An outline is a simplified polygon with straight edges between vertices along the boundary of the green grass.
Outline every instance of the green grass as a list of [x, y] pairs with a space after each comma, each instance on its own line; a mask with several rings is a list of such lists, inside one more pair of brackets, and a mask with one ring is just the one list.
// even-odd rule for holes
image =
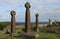
[[[60, 34], [48, 33], [46, 33], [40, 32], [40, 39], [60, 39], [60, 38], [59, 34], [60, 36]], [[58, 36], [59, 36], [59, 37], [58, 37]]]
[[[60, 34], [49, 33], [45, 33], [41, 32], [40, 31], [39, 36], [40, 34], [39, 39], [60, 39]], [[12, 36], [11, 38], [10, 34], [5, 34], [5, 31], [0, 31], [0, 39], [12, 39]], [[16, 33], [16, 37], [13, 38], [15, 39], [25, 39], [20, 37], [19, 36], [19, 35], [20, 34]]]
[[[13, 39], [10, 35], [11, 34], [5, 34], [5, 31], [0, 31], [0, 39]], [[24, 39], [17, 36], [20, 35], [16, 33], [16, 36], [13, 38], [15, 39]]]
[[[60, 39], [60, 27], [41, 27], [40, 30], [39, 34], [39, 38], [37, 39]], [[6, 31], [0, 30], [0, 39], [13, 39], [10, 35], [11, 34], [5, 34]], [[14, 39], [25, 39], [26, 38], [21, 38], [19, 35], [20, 32], [23, 32], [23, 29], [18, 29], [20, 30], [16, 30], [16, 37], [15, 35]], [[45, 33], [41, 31], [46, 29], [49, 30], [47, 29], [52, 30], [56, 30], [58, 32], [56, 33]], [[0, 22], [0, 26], [5, 26], [11, 24], [7, 22], [8, 23]], [[35, 33], [35, 31], [32, 32]]]

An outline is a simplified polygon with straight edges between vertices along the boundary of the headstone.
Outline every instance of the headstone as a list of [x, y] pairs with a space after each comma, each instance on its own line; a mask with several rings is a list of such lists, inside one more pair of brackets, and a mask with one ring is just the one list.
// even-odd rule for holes
[[39, 23], [38, 18], [39, 14], [38, 13], [34, 16], [36, 16], [36, 28], [35, 26], [36, 30], [35, 28], [36, 32], [39, 32]]
[[10, 14], [11, 14], [11, 35], [14, 36], [15, 34], [15, 27], [16, 29], [15, 22], [15, 17], [16, 13], [13, 9]]
[[50, 18], [49, 21], [49, 25], [51, 25], [52, 24]]
[[30, 2], [26, 2], [25, 6], [26, 10], [25, 22], [25, 31], [26, 33], [30, 33], [31, 32], [30, 25], [30, 7], [31, 7], [29, 3]]

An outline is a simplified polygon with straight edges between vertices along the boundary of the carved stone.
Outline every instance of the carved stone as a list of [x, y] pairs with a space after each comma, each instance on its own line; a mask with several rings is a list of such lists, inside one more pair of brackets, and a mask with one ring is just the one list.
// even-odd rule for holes
[[26, 11], [25, 22], [25, 32], [27, 33], [31, 32], [30, 25], [30, 7], [31, 7], [29, 3], [27, 1], [25, 5]]
[[11, 11], [10, 15], [11, 13], [11, 35], [14, 36], [15, 34], [15, 29], [16, 31], [15, 27], [16, 29], [15, 23], [16, 25], [15, 21], [15, 17], [16, 13], [15, 11]]
[[34, 16], [36, 16], [36, 26], [35, 29], [36, 27], [36, 32], [39, 32], [39, 23], [38, 18], [39, 14], [38, 13]]

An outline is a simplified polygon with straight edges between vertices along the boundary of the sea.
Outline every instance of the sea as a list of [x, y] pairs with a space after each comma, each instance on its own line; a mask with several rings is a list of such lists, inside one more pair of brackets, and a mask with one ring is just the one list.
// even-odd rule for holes
[[[16, 25], [24, 25], [26, 23], [24, 22], [16, 22]], [[39, 22], [39, 24], [48, 24], [48, 22]], [[35, 24], [35, 22], [31, 22], [31, 24]]]

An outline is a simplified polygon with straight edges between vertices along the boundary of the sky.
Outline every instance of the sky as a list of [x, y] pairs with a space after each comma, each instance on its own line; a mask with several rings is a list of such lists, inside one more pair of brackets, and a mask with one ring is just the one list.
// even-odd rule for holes
[[30, 17], [31, 15], [30, 19], [31, 17], [31, 22], [35, 22], [35, 18], [36, 20], [35, 15], [37, 12], [39, 15], [39, 22], [42, 21], [43, 22], [44, 21], [48, 21], [48, 19], [51, 19], [53, 21], [57, 20], [60, 21], [60, 0], [0, 0], [0, 22], [6, 22], [11, 21], [11, 17], [10, 13], [13, 9], [16, 13], [16, 22], [25, 22], [25, 13], [26, 9], [24, 4], [27, 2], [29, 2], [31, 6], [30, 11]]

